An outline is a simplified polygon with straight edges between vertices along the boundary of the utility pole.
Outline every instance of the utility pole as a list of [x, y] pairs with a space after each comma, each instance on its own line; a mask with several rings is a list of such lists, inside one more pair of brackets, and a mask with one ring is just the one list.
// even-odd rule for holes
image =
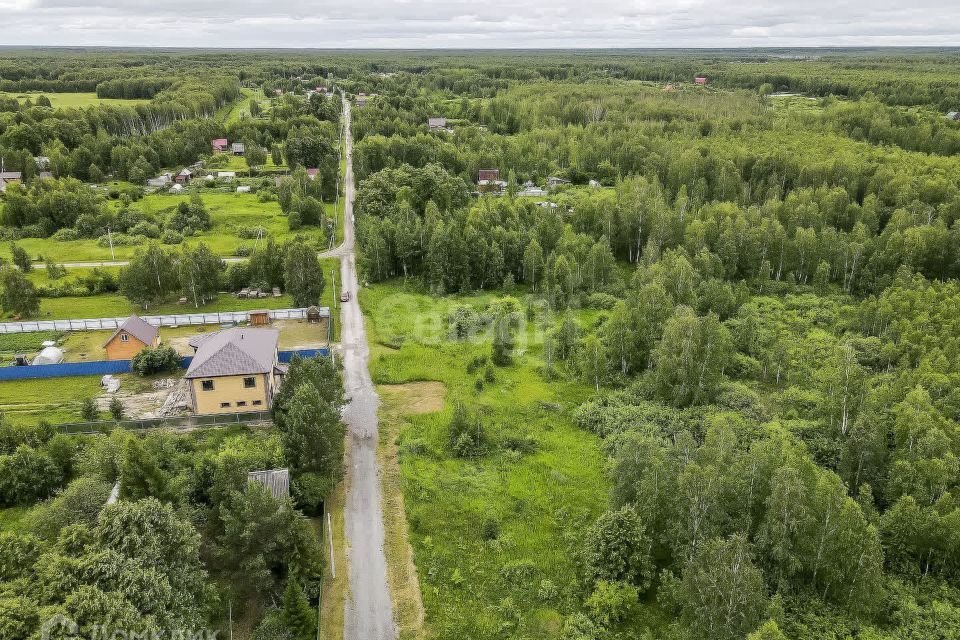
[[112, 233], [111, 228], [108, 224], [107, 230], [108, 228], [108, 240], [111, 253], [111, 260], [115, 262], [114, 248], [112, 242]]

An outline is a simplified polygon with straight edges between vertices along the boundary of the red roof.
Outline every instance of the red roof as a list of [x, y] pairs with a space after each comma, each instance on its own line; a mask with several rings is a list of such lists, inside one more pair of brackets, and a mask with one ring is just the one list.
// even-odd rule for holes
[[480, 169], [478, 173], [478, 180], [482, 181], [485, 180], [500, 180], [500, 173], [499, 169]]
[[319, 169], [317, 168], [307, 168], [306, 171], [308, 177], [312, 178], [316, 177], [319, 173]]

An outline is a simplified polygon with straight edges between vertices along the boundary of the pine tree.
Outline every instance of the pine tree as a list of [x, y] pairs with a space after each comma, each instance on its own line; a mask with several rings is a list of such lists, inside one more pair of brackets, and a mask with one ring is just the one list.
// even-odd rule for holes
[[280, 614], [280, 618], [285, 627], [289, 630], [294, 640], [311, 640], [315, 635], [316, 625], [313, 611], [304, 595], [296, 577], [289, 576], [285, 590]]

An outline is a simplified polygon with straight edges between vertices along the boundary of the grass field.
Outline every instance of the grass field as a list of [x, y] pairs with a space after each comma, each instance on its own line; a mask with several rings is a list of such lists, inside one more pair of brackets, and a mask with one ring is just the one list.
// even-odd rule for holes
[[[424, 630], [409, 622], [403, 637], [498, 637], [555, 638], [572, 601], [575, 570], [566, 541], [567, 532], [579, 530], [605, 507], [607, 491], [598, 439], [573, 427], [569, 412], [592, 393], [589, 387], [573, 380], [546, 381], [540, 372], [539, 346], [531, 341], [512, 366], [494, 369], [496, 381], [477, 389], [476, 380], [484, 372], [468, 373], [465, 365], [477, 355], [489, 355], [490, 342], [452, 343], [442, 338], [444, 313], [460, 303], [481, 307], [496, 297], [489, 294], [436, 299], [394, 283], [361, 291], [360, 300], [366, 314], [371, 345], [371, 374], [387, 399], [381, 415], [383, 435], [396, 443], [400, 483], [384, 482], [384, 503], [390, 506], [400, 488], [426, 615]], [[491, 442], [484, 456], [467, 459], [453, 457], [448, 447], [448, 427], [454, 403], [460, 401], [479, 418]], [[390, 398], [390, 385], [427, 380], [438, 381], [446, 385], [446, 395], [440, 411], [404, 413]], [[388, 548], [393, 595], [402, 594], [395, 605], [401, 617], [415, 622], [416, 603], [395, 577], [404, 573], [396, 564], [404, 549]], [[523, 452], [504, 446], [507, 437], [534, 442]], [[484, 541], [481, 533], [487, 520], [500, 532]], [[556, 586], [557, 596], [540, 598], [544, 581]], [[388, 531], [388, 541], [399, 537]]]
[[22, 103], [29, 99], [35, 103], [39, 96], [44, 95], [50, 99], [53, 108], [84, 108], [97, 105], [124, 105], [131, 106], [149, 102], [149, 100], [141, 99], [128, 99], [98, 98], [96, 93], [54, 93], [26, 92], [20, 93], [0, 92], [0, 95], [11, 96], [16, 98]]
[[[236, 231], [242, 227], [263, 227], [266, 233], [280, 243], [299, 235], [312, 239], [322, 237], [318, 228], [305, 227], [294, 233], [290, 232], [287, 218], [283, 215], [277, 202], [260, 202], [255, 195], [231, 193], [204, 193], [203, 198], [210, 214], [213, 225], [210, 230], [192, 238], [188, 242], [204, 242], [215, 252], [222, 256], [232, 256], [239, 246], [252, 246], [256, 240], [239, 238]], [[96, 239], [88, 239], [60, 242], [47, 238], [27, 238], [17, 242], [34, 257], [52, 256], [59, 262], [108, 261], [112, 259], [110, 247], [100, 247]], [[152, 194], [146, 196], [134, 205], [137, 209], [165, 217], [182, 201], [189, 201], [189, 196], [182, 195]], [[115, 246], [114, 257], [118, 260], [127, 259], [133, 255], [138, 247], [134, 246]], [[0, 256], [9, 258], [10, 252], [9, 244], [3, 243], [0, 247]], [[329, 215], [333, 215], [333, 204], [328, 205]]]
[[224, 311], [246, 311], [258, 309], [267, 309], [288, 308], [293, 306], [292, 298], [287, 295], [257, 299], [242, 299], [226, 293], [221, 293], [216, 300], [197, 308], [190, 304], [181, 305], [174, 302], [143, 309], [132, 303], [120, 294], [107, 294], [81, 297], [41, 298], [41, 310], [36, 319], [72, 319], [127, 316], [132, 313], [144, 315]]
[[8, 381], [0, 381], [0, 412], [13, 424], [35, 425], [41, 418], [53, 424], [80, 420], [79, 414], [81, 402], [88, 397], [95, 397], [101, 393], [99, 376], [78, 376], [70, 377]]

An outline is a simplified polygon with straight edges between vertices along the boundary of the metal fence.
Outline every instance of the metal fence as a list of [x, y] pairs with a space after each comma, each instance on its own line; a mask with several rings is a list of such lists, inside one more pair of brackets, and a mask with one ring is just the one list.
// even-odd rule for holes
[[[0, 381], [77, 376], [117, 374], [132, 372], [131, 360], [114, 360], [112, 361], [95, 361], [25, 366], [10, 366], [0, 367]], [[305, 358], [324, 357], [329, 355], [329, 348], [316, 348], [318, 349], [282, 350], [278, 352], [278, 360], [282, 363], [289, 363], [295, 355]], [[180, 368], [189, 369], [193, 356], [183, 356], [180, 362]]]
[[82, 422], [60, 424], [55, 427], [63, 434], [79, 434], [108, 433], [117, 428], [122, 428], [130, 430], [141, 430], [162, 428], [187, 429], [210, 427], [219, 427], [244, 424], [264, 424], [272, 422], [271, 414], [268, 410], [242, 413], [181, 416], [131, 420]]
[[[22, 321], [0, 323], [0, 334], [36, 332], [41, 331], [68, 331], [115, 330], [128, 318], [119, 316], [118, 318], [106, 318]], [[174, 327], [192, 325], [205, 325], [248, 322], [250, 313], [257, 310], [245, 311], [194, 313], [142, 316], [143, 320], [154, 326], [161, 327]], [[271, 320], [289, 320], [306, 318], [307, 308], [267, 309]], [[331, 313], [329, 307], [321, 307], [321, 316], [329, 318]]]

